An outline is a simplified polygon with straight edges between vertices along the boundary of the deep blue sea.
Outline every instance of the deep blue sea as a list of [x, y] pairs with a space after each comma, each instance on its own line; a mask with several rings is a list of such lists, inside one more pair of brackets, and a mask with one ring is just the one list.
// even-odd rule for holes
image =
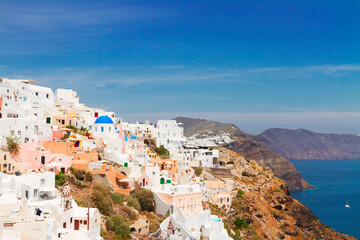
[[[345, 233], [360, 239], [360, 160], [291, 160], [304, 179], [317, 188], [316, 189], [299, 191], [292, 191], [291, 196], [304, 204], [314, 212], [322, 222], [340, 232]], [[345, 205], [348, 198], [350, 209], [346, 209]]]

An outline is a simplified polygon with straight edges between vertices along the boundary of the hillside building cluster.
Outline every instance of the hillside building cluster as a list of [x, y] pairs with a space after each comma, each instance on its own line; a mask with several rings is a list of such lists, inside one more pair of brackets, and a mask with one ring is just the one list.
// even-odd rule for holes
[[[167, 217], [162, 223], [158, 231], [148, 236], [158, 239], [174, 239], [178, 240], [193, 239], [224, 240], [230, 238], [221, 219], [210, 214], [210, 210], [204, 208], [204, 202], [208, 201], [224, 209], [229, 209], [231, 205], [233, 189], [222, 180], [212, 181], [203, 181], [194, 173], [197, 167], [211, 168], [218, 167], [219, 152], [216, 148], [217, 144], [232, 141], [229, 136], [215, 136], [189, 139], [184, 136], [184, 130], [181, 123], [174, 120], [159, 120], [156, 124], [125, 122], [114, 113], [87, 106], [81, 103], [76, 92], [71, 89], [57, 89], [54, 93], [51, 88], [38, 86], [35, 81], [0, 78], [0, 220], [0, 232], [3, 239], [29, 239], [87, 239], [96, 240], [103, 239], [100, 235], [101, 215], [97, 209], [79, 207], [70, 195], [70, 187], [66, 185], [60, 188], [55, 188], [55, 175], [60, 172], [68, 174], [71, 168], [88, 171], [95, 175], [105, 176], [113, 186], [113, 191], [129, 196], [137, 188], [144, 188], [152, 191], [155, 197], [156, 213]], [[148, 219], [140, 219], [131, 225], [132, 231], [138, 231], [144, 234], [150, 234]], [[8, 146], [8, 139], [17, 139], [19, 146], [18, 153], [9, 153]], [[165, 149], [165, 154], [156, 152], [157, 149]]]

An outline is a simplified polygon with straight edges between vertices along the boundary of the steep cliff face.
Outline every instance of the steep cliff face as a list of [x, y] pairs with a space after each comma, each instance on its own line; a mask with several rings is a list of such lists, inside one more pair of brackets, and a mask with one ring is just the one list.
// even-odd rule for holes
[[295, 130], [275, 128], [273, 129], [269, 129], [260, 134], [259, 137], [274, 151], [280, 155], [288, 159], [360, 159], [360, 137], [355, 135], [347, 134], [327, 134], [317, 133], [303, 129]]
[[183, 123], [185, 133], [186, 137], [194, 134], [207, 133], [208, 131], [217, 132], [225, 132], [230, 133], [235, 141], [223, 146], [243, 156], [247, 159], [254, 160], [263, 166], [271, 168], [276, 176], [286, 181], [291, 190], [297, 190], [311, 188], [313, 187], [303, 179], [292, 163], [272, 151], [259, 137], [242, 132], [235, 124], [225, 124], [213, 121], [209, 121], [202, 119], [198, 119], [179, 117], [174, 120]]
[[230, 150], [221, 148], [220, 151], [220, 161], [235, 163], [229, 167], [232, 175], [220, 179], [233, 186], [233, 196], [232, 209], [227, 212], [216, 207], [215, 205], [208, 203], [208, 207], [211, 209], [212, 213], [216, 214], [222, 218], [228, 231], [234, 239], [321, 239], [355, 239], [355, 238], [339, 233], [322, 223], [307, 207], [291, 197], [289, 194], [289, 189], [286, 183], [282, 180], [274, 176], [271, 169], [259, 166], [255, 161], [250, 161]]

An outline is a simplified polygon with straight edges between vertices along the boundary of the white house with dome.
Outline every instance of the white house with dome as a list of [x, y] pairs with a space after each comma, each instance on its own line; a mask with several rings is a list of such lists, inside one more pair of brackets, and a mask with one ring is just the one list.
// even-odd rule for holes
[[110, 117], [106, 116], [99, 116], [95, 121], [94, 126], [93, 128], [95, 137], [99, 136], [100, 137], [104, 135], [108, 136], [111, 135], [118, 135], [119, 132], [113, 121]]
[[106, 160], [107, 159], [116, 162], [122, 165], [124, 161], [130, 159], [123, 151], [125, 144], [125, 140], [120, 132], [121, 131], [110, 117], [106, 116], [99, 116], [95, 121], [93, 127], [93, 134], [96, 139], [103, 139], [104, 143], [106, 146], [104, 150]]

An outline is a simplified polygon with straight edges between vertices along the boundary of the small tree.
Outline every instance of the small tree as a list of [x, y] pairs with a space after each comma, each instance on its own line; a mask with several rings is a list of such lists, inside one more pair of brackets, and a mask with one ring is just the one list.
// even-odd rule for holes
[[170, 154], [168, 150], [162, 145], [158, 148], [155, 148], [155, 152], [159, 155], [163, 157], [168, 157]]
[[55, 183], [56, 187], [61, 186], [68, 180], [68, 176], [60, 171], [56, 176], [55, 174]]
[[140, 204], [142, 212], [143, 211], [147, 211], [149, 212], [154, 210], [154, 197], [153, 193], [149, 190], [136, 190], [133, 195], [134, 198], [137, 198]]
[[83, 126], [81, 126], [80, 131], [81, 134], [85, 136], [87, 136], [89, 132], [89, 130]]
[[196, 176], [200, 176], [202, 174], [203, 168], [201, 167], [197, 167], [195, 170], [195, 172]]
[[92, 181], [93, 177], [92, 173], [88, 171], [87, 171], [85, 175], [86, 180], [90, 182]]
[[69, 134], [65, 133], [61, 139], [61, 140], [65, 140], [69, 138]]
[[93, 188], [93, 194], [92, 192], [91, 198], [95, 205], [103, 215], [109, 216], [110, 215], [113, 213], [113, 208], [112, 201], [110, 197], [111, 192], [109, 187], [101, 184], [95, 184]]
[[238, 190], [237, 197], [237, 198], [242, 199], [244, 198], [244, 192], [242, 190]]
[[122, 194], [114, 192], [114, 193], [111, 194], [111, 198], [114, 204], [122, 204], [124, 200], [125, 196]]
[[235, 222], [234, 220], [235, 229], [237, 229], [248, 228], [248, 224], [244, 219], [240, 218], [236, 218]]
[[78, 131], [78, 130], [75, 126], [71, 125], [69, 125], [65, 127], [74, 131], [76, 134]]
[[107, 221], [106, 225], [108, 229], [114, 232], [119, 236], [122, 237], [119, 239], [126, 239], [129, 237], [130, 233], [130, 227], [128, 223], [124, 217], [118, 214], [110, 217]]
[[139, 211], [141, 211], [141, 207], [139, 202], [137, 198], [128, 197], [127, 200], [127, 206], [132, 207]]
[[7, 144], [7, 148], [11, 154], [16, 155], [18, 155], [20, 151], [19, 140], [19, 139], [16, 135], [15, 137], [14, 131], [11, 131], [9, 136], [6, 138]]
[[[83, 181], [85, 178], [86, 173], [85, 170], [73, 169], [73, 173], [76, 179]], [[92, 176], [91, 177], [92, 179]]]

